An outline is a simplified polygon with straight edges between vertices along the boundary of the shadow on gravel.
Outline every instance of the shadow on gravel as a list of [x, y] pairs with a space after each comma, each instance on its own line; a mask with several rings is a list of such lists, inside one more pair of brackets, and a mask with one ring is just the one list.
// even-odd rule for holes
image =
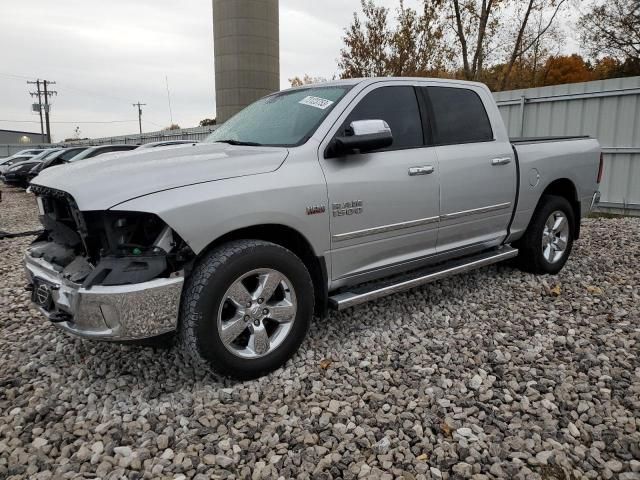
[[[342, 333], [356, 333], [374, 327], [383, 327], [388, 320], [387, 314], [398, 314], [389, 307], [389, 300], [393, 299], [397, 303], [402, 304], [401, 313], [405, 315], [411, 315], [422, 311], [424, 305], [413, 303], [412, 297], [417, 296], [426, 301], [427, 305], [432, 308], [437, 308], [437, 304], [450, 301], [460, 297], [459, 285], [464, 285], [464, 292], [467, 294], [487, 287], [481, 281], [488, 276], [507, 276], [520, 273], [513, 265], [506, 262], [504, 264], [491, 266], [483, 268], [431, 283], [406, 291], [353, 307], [342, 312], [329, 311], [329, 317], [324, 320], [315, 319], [315, 324], [310, 334], [331, 335], [331, 330], [337, 329]], [[439, 326], [432, 323], [424, 325], [425, 329]], [[340, 340], [348, 340], [348, 337], [341, 335]]]

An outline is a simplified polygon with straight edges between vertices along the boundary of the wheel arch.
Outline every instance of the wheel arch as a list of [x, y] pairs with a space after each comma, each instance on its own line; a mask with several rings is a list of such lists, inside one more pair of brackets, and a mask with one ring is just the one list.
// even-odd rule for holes
[[322, 318], [326, 317], [328, 309], [328, 278], [326, 262], [324, 256], [317, 256], [311, 244], [304, 235], [295, 229], [281, 224], [260, 224], [241, 228], [228, 232], [209, 243], [196, 257], [196, 261], [218, 246], [236, 240], [244, 240], [248, 239], [268, 241], [288, 249], [301, 259], [308, 270], [313, 283], [315, 300], [314, 313]]
[[544, 189], [536, 207], [537, 209], [545, 195], [553, 195], [562, 197], [568, 200], [572, 207], [574, 216], [574, 230], [573, 234], [575, 239], [579, 239], [580, 230], [581, 208], [576, 187], [573, 181], [567, 178], [561, 178], [553, 181]]

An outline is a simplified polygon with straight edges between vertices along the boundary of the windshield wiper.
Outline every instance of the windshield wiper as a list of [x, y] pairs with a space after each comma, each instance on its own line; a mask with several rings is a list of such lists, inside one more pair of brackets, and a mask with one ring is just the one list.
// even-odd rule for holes
[[262, 144], [256, 142], [252, 142], [242, 141], [230, 139], [226, 139], [224, 140], [218, 140], [214, 142], [217, 143], [226, 143], [231, 145], [244, 146], [262, 146]]

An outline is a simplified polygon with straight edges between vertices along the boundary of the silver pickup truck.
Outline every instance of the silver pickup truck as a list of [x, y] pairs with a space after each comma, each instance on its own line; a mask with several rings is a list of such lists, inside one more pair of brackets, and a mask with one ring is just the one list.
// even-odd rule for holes
[[324, 318], [330, 308], [339, 310], [461, 272], [513, 258], [526, 271], [553, 275], [563, 267], [579, 234], [580, 220], [597, 202], [602, 163], [598, 141], [585, 137], [510, 139], [489, 90], [482, 84], [451, 80], [399, 78], [346, 80], [285, 90], [260, 99], [220, 126], [204, 143], [158, 149], [144, 149], [48, 169], [34, 179], [31, 190], [36, 196], [45, 231], [26, 252], [25, 265], [33, 300], [52, 323], [70, 333], [92, 339], [130, 341], [177, 333], [180, 345], [203, 365], [235, 378], [254, 378], [280, 366], [300, 347], [314, 314]]

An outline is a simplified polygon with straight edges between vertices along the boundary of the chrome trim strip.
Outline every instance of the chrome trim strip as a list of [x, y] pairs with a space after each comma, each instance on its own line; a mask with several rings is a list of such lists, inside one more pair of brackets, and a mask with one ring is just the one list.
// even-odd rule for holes
[[408, 290], [418, 286], [458, 274], [496, 263], [517, 256], [518, 250], [510, 247], [506, 247], [500, 250], [471, 257], [467, 262], [447, 267], [446, 264], [442, 270], [432, 271], [418, 277], [400, 281], [396, 283], [361, 293], [345, 292], [329, 297], [329, 303], [332, 308], [339, 310], [343, 310], [347, 308], [392, 294]]
[[415, 227], [434, 223], [439, 221], [440, 217], [436, 216], [426, 218], [403, 222], [376, 227], [333, 235], [332, 238], [335, 241], [342, 241], [365, 236], [389, 232], [397, 230]]
[[332, 236], [332, 241], [343, 241], [366, 236], [389, 232], [397, 230], [416, 227], [433, 223], [443, 220], [448, 220], [465, 216], [505, 209], [511, 206], [511, 202], [487, 206], [469, 210], [461, 211], [443, 215], [392, 224], [333, 235]]
[[509, 207], [513, 204], [510, 202], [500, 203], [502, 204], [491, 205], [474, 209], [467, 210], [455, 212], [449, 214], [445, 214], [440, 216], [440, 220], [448, 220], [481, 213], [486, 213], [490, 212], [504, 209]]

